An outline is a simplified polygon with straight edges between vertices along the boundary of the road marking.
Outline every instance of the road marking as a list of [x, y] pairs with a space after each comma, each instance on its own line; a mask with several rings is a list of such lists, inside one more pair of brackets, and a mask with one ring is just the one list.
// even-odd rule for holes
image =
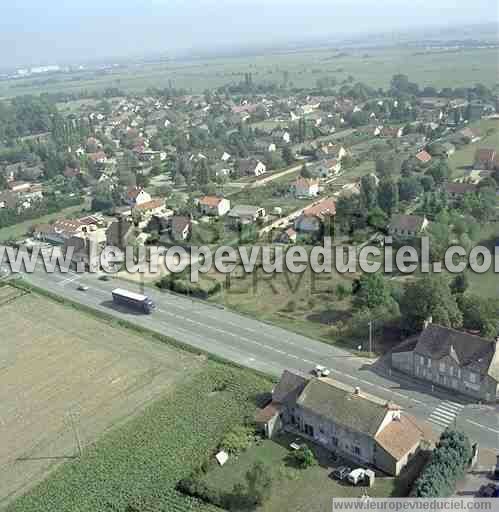
[[400, 393], [393, 391], [392, 392], [393, 394], [407, 399], [408, 397], [408, 396], [401, 393]]
[[499, 430], [494, 429], [468, 419], [466, 421], [469, 423], [474, 425], [480, 428], [499, 434]]
[[429, 421], [438, 425], [445, 428], [452, 423], [456, 421], [457, 416], [464, 407], [464, 405], [449, 401], [442, 401], [432, 412], [429, 417]]

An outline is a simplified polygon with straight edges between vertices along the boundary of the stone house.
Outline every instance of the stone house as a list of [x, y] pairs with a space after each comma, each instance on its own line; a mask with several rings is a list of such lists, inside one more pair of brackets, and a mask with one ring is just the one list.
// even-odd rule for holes
[[498, 346], [499, 340], [490, 340], [435, 324], [427, 323], [424, 329], [419, 335], [404, 342], [393, 350], [391, 357], [391, 363], [394, 368], [415, 377], [469, 396], [479, 400], [490, 402], [496, 401], [499, 396], [498, 384], [499, 380], [499, 355]]
[[398, 475], [413, 456], [418, 452], [424, 436], [423, 431], [414, 418], [402, 412], [399, 406], [329, 378], [318, 378], [286, 370], [273, 391], [272, 400], [266, 407], [257, 413], [256, 422], [267, 437], [271, 437], [281, 430], [292, 432], [317, 443], [333, 453], [337, 453], [358, 464], [371, 465], [390, 475]]
[[429, 221], [424, 216], [412, 215], [398, 214], [392, 216], [388, 229], [390, 235], [401, 238], [413, 238], [419, 236], [426, 231], [429, 225]]

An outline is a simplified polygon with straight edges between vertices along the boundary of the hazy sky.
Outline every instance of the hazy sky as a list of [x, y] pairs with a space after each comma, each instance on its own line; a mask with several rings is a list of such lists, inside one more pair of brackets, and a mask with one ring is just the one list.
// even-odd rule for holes
[[452, 25], [463, 23], [493, 22], [498, 16], [497, 0], [475, 0], [468, 2], [461, 0], [17, 0], [3, 3], [0, 9], [0, 68], [13, 65], [62, 62], [111, 56], [137, 55], [193, 48], [208, 48], [216, 46], [237, 46], [305, 39], [316, 36], [395, 30], [403, 30], [429, 25]]

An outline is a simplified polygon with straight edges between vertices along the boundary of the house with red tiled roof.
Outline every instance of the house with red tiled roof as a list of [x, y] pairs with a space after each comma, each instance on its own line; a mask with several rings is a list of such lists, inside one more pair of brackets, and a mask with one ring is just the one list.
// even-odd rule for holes
[[312, 206], [304, 210], [300, 216], [295, 221], [295, 230], [302, 233], [313, 234], [319, 233], [323, 226], [323, 223], [336, 215], [336, 204], [333, 198], [325, 198]]
[[427, 151], [423, 150], [421, 151], [415, 155], [415, 158], [420, 162], [424, 164], [428, 163], [430, 162], [432, 158], [430, 154]]
[[216, 196], [203, 196], [199, 201], [199, 206], [200, 212], [204, 215], [216, 216], [218, 217], [226, 215], [230, 210], [231, 204], [229, 200], [225, 198]]

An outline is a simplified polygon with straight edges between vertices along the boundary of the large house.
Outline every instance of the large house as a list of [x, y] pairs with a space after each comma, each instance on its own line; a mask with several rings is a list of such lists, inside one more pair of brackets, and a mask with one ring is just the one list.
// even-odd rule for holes
[[222, 197], [212, 196], [205, 196], [199, 200], [199, 208], [202, 214], [205, 215], [222, 216], [226, 214], [230, 209], [230, 201]]
[[84, 231], [72, 236], [64, 242], [63, 251], [66, 255], [70, 249], [73, 251], [71, 255], [71, 265], [80, 271], [80, 266], [84, 269], [94, 273], [101, 269], [101, 258], [102, 252], [106, 246], [106, 231], [103, 229], [97, 229], [94, 231]]
[[239, 168], [241, 176], [255, 176], [257, 177], [265, 173], [267, 169], [266, 168], [265, 164], [258, 160], [250, 158], [245, 160], [240, 161]]
[[496, 166], [496, 151], [493, 149], [484, 148], [476, 150], [475, 157], [474, 165], [475, 169], [480, 170], [493, 170]]
[[294, 194], [297, 198], [311, 198], [315, 197], [319, 195], [319, 180], [315, 179], [310, 179], [299, 177], [292, 185], [292, 187]]
[[128, 188], [126, 201], [129, 206], [135, 207], [143, 203], [146, 203], [152, 200], [151, 196], [141, 187], [134, 187]]
[[369, 464], [391, 475], [398, 475], [413, 456], [417, 453], [424, 438], [423, 431], [414, 418], [402, 412], [399, 406], [329, 378], [318, 378], [286, 370], [272, 393], [272, 401], [263, 409], [258, 412], [256, 418], [257, 425], [269, 437], [273, 437], [277, 432], [284, 430], [314, 441], [332, 452], [337, 453], [360, 464]]
[[34, 238], [46, 242], [63, 245], [69, 239], [74, 236], [82, 233], [87, 226], [78, 220], [72, 219], [60, 219], [51, 224], [42, 224], [35, 226], [33, 233]]
[[388, 229], [390, 235], [401, 238], [413, 238], [422, 235], [426, 230], [429, 225], [429, 221], [423, 216], [413, 215], [397, 214], [392, 216]]
[[233, 226], [237, 226], [241, 225], [252, 224], [256, 222], [260, 218], [265, 218], [265, 209], [257, 206], [245, 205], [237, 205], [231, 209], [228, 215], [230, 222]]
[[445, 190], [449, 199], [453, 202], [457, 201], [463, 198], [467, 194], [476, 193], [478, 189], [476, 185], [468, 183], [449, 182], [445, 186]]
[[476, 399], [492, 402], [499, 398], [499, 360], [498, 339], [492, 341], [470, 334], [427, 322], [420, 335], [405, 341], [392, 351], [391, 362], [393, 367], [412, 376], [472, 397]]
[[336, 212], [336, 205], [333, 198], [327, 198], [318, 202], [309, 208], [305, 209], [299, 217], [295, 221], [295, 230], [302, 233], [311, 234], [316, 234], [320, 232], [325, 221], [335, 216]]

